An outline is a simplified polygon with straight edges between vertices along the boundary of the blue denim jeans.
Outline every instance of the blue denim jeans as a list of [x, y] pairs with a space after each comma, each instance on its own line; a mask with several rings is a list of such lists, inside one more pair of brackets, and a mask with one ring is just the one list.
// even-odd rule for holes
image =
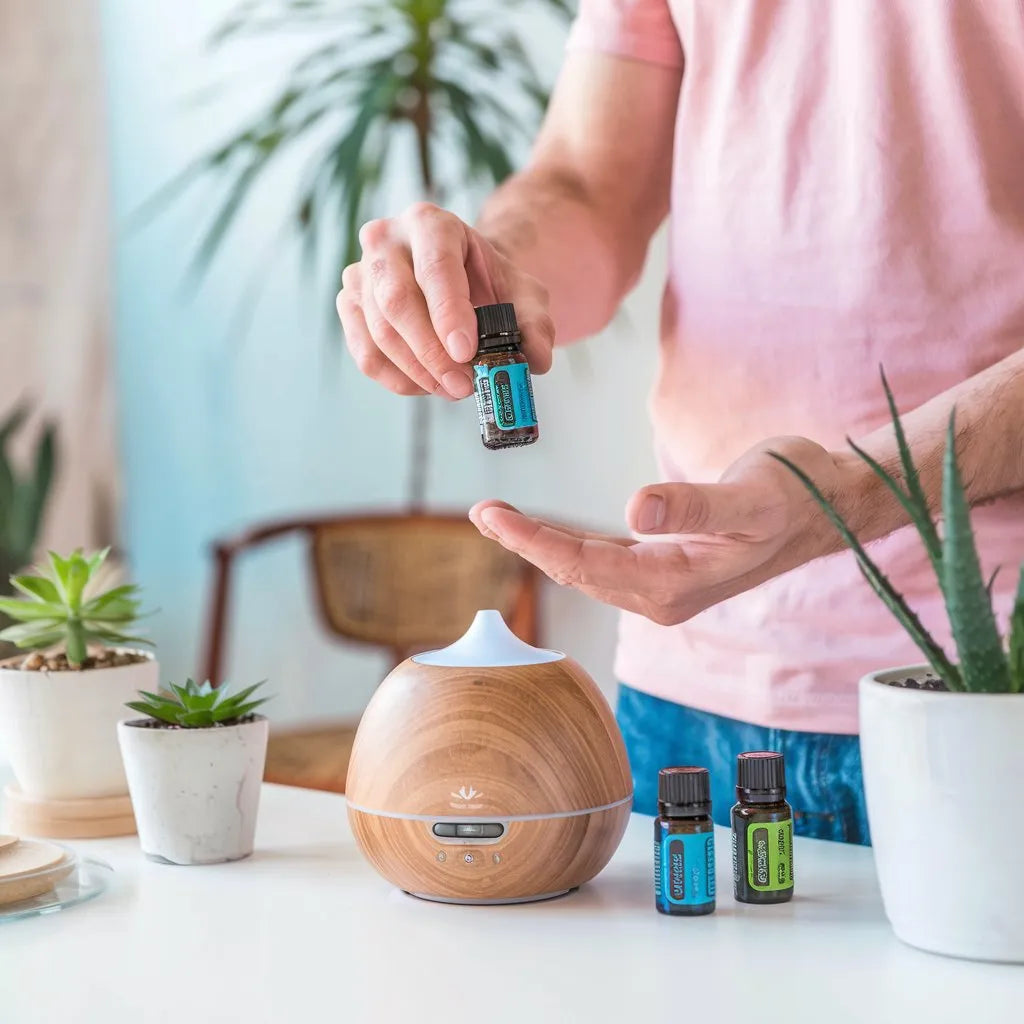
[[798, 835], [863, 845], [870, 845], [863, 787], [858, 736], [800, 732], [767, 728], [695, 710], [620, 686], [617, 715], [629, 756], [635, 788], [634, 811], [650, 815], [657, 815], [658, 771], [669, 765], [699, 765], [710, 769], [713, 818], [718, 825], [730, 825], [730, 807], [735, 803], [736, 759], [739, 753], [752, 750], [776, 750], [785, 755], [788, 800], [794, 810], [794, 830]]

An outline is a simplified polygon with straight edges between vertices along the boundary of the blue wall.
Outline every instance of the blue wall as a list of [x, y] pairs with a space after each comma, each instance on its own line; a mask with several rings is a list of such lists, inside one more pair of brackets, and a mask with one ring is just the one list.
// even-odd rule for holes
[[[210, 56], [202, 40], [234, 2], [106, 0], [104, 21], [115, 215], [117, 374], [126, 499], [126, 541], [136, 574], [160, 613], [152, 623], [166, 677], [198, 671], [198, 643], [208, 581], [206, 547], [212, 538], [277, 514], [401, 505], [406, 488], [410, 405], [365, 381], [323, 342], [324, 312], [333, 306], [333, 291], [317, 293], [288, 259], [278, 261], [264, 283], [247, 333], [236, 329], [236, 302], [251, 273], [275, 246], [276, 230], [299, 164], [285, 166], [259, 190], [200, 291], [184, 293], [184, 271], [215, 193], [199, 189], [144, 229], [128, 229], [129, 214], [191, 156], [233, 129], [272, 84], [292, 44], [287, 40], [248, 46], [232, 57]], [[533, 508], [615, 526], [631, 490], [653, 477], [643, 405], [654, 357], [654, 285], [639, 296], [633, 318], [638, 329], [596, 341], [585, 364], [562, 356], [555, 371], [536, 386], [545, 440], [533, 449], [499, 457], [479, 445], [472, 405], [436, 406], [431, 502], [461, 509], [482, 497], [502, 497]], [[230, 677], [243, 681], [270, 676], [278, 698], [269, 711], [282, 719], [359, 710], [380, 676], [381, 663], [371, 656], [340, 649], [317, 634], [297, 542], [287, 542], [247, 560], [238, 582]], [[571, 594], [550, 594], [551, 641], [574, 651], [607, 686], [614, 615]], [[413, 196], [411, 181], [394, 181], [395, 209]], [[554, 73], [560, 42], [548, 33], [546, 63]], [[231, 86], [215, 98], [196, 100], [213, 80]], [[592, 431], [584, 442], [573, 428], [585, 415]]]

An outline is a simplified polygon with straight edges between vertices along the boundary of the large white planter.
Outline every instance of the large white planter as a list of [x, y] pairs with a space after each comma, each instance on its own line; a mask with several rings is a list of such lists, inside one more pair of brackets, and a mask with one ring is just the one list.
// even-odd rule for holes
[[268, 722], [258, 715], [252, 721], [236, 725], [202, 728], [164, 728], [147, 726], [136, 720], [118, 724], [118, 733], [142, 850], [151, 859], [177, 864], [208, 864], [240, 859], [252, 853], [257, 813], [268, 739]]
[[969, 959], [1024, 962], [1024, 876], [1021, 869], [1024, 846], [1024, 820], [1015, 791], [1024, 775], [1024, 694], [971, 694], [910, 690], [885, 685], [888, 680], [923, 677], [927, 670], [918, 666], [871, 674], [860, 681], [860, 740], [870, 829], [885, 911], [897, 936], [908, 944], [929, 951]]
[[123, 796], [129, 791], [117, 743], [116, 724], [134, 714], [124, 703], [138, 698], [138, 690], [156, 691], [159, 680], [159, 666], [151, 656], [147, 661], [124, 666], [76, 671], [53, 672], [0, 668], [0, 747], [8, 758], [20, 790], [30, 799], [57, 800]]

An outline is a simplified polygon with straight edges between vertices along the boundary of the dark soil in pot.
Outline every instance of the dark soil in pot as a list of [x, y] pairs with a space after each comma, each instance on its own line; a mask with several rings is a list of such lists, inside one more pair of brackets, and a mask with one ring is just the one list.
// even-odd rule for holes
[[256, 714], [250, 714], [243, 717], [200, 726], [185, 726], [153, 719], [133, 719], [124, 724], [134, 728], [139, 728], [193, 732], [230, 727], [252, 723], [264, 717]]
[[889, 681], [885, 685], [897, 688], [928, 691], [949, 692], [947, 685], [940, 679], [930, 674], [920, 678], [910, 677]]

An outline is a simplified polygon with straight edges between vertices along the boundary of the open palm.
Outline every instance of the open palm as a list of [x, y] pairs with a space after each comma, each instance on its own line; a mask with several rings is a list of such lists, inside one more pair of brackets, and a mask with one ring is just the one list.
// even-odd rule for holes
[[811, 440], [790, 437], [767, 440], [749, 451], [713, 485], [666, 483], [644, 488], [630, 500], [625, 518], [633, 532], [653, 539], [610, 536], [579, 530], [525, 515], [503, 502], [487, 501], [475, 505], [469, 515], [481, 532], [533, 563], [557, 583], [574, 588], [602, 602], [643, 615], [663, 625], [679, 624], [714, 604], [749, 589], [828, 550], [838, 548], [837, 539], [799, 481], [769, 453], [778, 452], [803, 468], [827, 494], [838, 491], [842, 469], [836, 457]]

